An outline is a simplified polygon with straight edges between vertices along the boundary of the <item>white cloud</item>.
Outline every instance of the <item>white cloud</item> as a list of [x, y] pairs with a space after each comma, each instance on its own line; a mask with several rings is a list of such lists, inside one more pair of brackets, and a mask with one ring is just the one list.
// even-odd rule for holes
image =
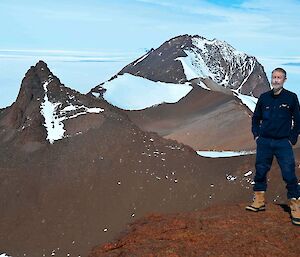
[[34, 60], [38, 58], [44, 60], [52, 61], [75, 62], [124, 62], [128, 61], [128, 62], [132, 61], [133, 56], [137, 56], [141, 53], [133, 52], [114, 52], [78, 51], [53, 50], [46, 49], [44, 50], [34, 49], [0, 49], [0, 59], [5, 60], [15, 59], [16, 60]]

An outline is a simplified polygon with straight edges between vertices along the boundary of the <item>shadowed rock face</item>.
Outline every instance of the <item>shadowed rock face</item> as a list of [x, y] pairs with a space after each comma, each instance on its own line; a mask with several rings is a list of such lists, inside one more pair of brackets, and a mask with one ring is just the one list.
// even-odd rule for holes
[[290, 223], [289, 213], [285, 212], [286, 207], [284, 206], [269, 204], [267, 211], [263, 213], [251, 213], [244, 210], [246, 204], [241, 204], [222, 206], [214, 206], [210, 208], [196, 212], [181, 214], [168, 215], [154, 214], [147, 216], [135, 222], [129, 226], [128, 230], [123, 233], [118, 240], [93, 249], [88, 257], [110, 257], [125, 256], [132, 257], [143, 256], [147, 257], [154, 256], [162, 257], [213, 256], [217, 257], [222, 256], [240, 257], [241, 256], [256, 256], [261, 257], [266, 256], [279, 257], [283, 256], [292, 257], [298, 256], [300, 251], [299, 240], [299, 228]]
[[162, 81], [172, 83], [184, 83], [186, 79], [183, 68], [180, 61], [175, 61], [176, 58], [181, 57], [185, 57], [186, 55], [183, 48], [181, 46], [188, 48], [192, 47], [192, 44], [190, 36], [184, 36], [180, 37], [177, 37], [166, 42], [156, 49], [153, 49], [144, 56], [148, 56], [140, 62], [138, 62], [138, 59], [126, 66], [118, 74], [130, 73], [130, 74], [143, 77], [153, 81]]
[[[51, 73], [44, 62], [40, 61], [37, 65], [30, 68], [22, 81], [21, 87], [17, 98], [10, 108], [4, 109], [0, 114], [0, 134], [2, 142], [8, 142], [13, 141], [17, 136], [22, 141], [28, 141], [43, 142], [46, 134], [42, 126], [43, 122], [42, 116], [40, 114], [40, 103], [44, 96], [44, 90], [41, 82], [47, 80]], [[56, 77], [55, 79], [55, 83], [60, 83]]]
[[253, 71], [250, 75], [241, 89], [241, 93], [247, 95], [252, 95], [258, 98], [261, 94], [271, 89], [265, 73], [263, 66], [256, 61]]

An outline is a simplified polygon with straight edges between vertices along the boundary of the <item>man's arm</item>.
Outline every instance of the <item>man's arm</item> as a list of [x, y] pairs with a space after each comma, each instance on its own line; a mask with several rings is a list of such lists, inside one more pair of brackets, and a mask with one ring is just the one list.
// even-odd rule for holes
[[296, 144], [298, 139], [298, 135], [300, 134], [300, 114], [299, 103], [297, 95], [295, 95], [294, 103], [292, 111], [293, 125], [293, 127], [292, 127], [289, 139], [292, 144], [294, 145]]
[[262, 111], [261, 98], [259, 98], [254, 111], [252, 118], [252, 132], [255, 140], [259, 135], [260, 125], [262, 118]]

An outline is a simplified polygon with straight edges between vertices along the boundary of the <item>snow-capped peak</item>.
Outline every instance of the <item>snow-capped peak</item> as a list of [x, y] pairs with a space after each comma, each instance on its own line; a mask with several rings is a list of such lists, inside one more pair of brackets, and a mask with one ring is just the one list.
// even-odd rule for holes
[[165, 42], [157, 48], [140, 57], [136, 60], [124, 67], [117, 75], [122, 75], [127, 73], [150, 80], [170, 83], [183, 84], [195, 78], [209, 78], [222, 87], [235, 90], [239, 93], [252, 96], [259, 97], [261, 93], [268, 91], [270, 87], [268, 80], [263, 68], [254, 57], [237, 50], [233, 47], [224, 41], [216, 39], [210, 40], [200, 36], [180, 35]]
[[220, 85], [241, 91], [241, 88], [253, 71], [256, 61], [254, 57], [247, 56], [246, 54], [236, 50], [226, 42], [216, 39], [210, 40], [199, 37], [192, 37], [192, 46], [183, 49], [187, 57], [180, 57], [176, 59], [181, 61], [187, 79], [190, 80], [198, 77], [207, 78], [211, 78], [212, 80]]

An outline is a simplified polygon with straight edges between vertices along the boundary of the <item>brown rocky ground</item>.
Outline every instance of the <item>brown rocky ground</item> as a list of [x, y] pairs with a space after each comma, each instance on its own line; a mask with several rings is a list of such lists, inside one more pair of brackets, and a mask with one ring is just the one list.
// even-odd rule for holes
[[255, 149], [255, 143], [251, 131], [251, 112], [237, 98], [232, 95], [226, 94], [219, 92], [205, 90], [195, 85], [192, 91], [186, 96], [176, 103], [172, 104], [163, 104], [149, 108], [137, 111], [126, 111], [126, 113], [134, 123], [138, 125], [142, 130], [155, 132], [166, 138], [172, 139], [190, 146], [195, 150], [238, 150], [251, 150]]
[[244, 211], [245, 204], [237, 204], [228, 206], [213, 206], [204, 210], [188, 213], [172, 214], [168, 215], [154, 214], [149, 215], [129, 225], [127, 231], [123, 232], [119, 239], [114, 242], [105, 244], [92, 250], [89, 257], [115, 257], [119, 256], [126, 257], [193, 257], [209, 256], [222, 257], [240, 257], [245, 256], [249, 257], [253, 256], [258, 257], [296, 257], [300, 256], [300, 228], [291, 224], [287, 206], [281, 205], [268, 204], [266, 212], [255, 213]]

